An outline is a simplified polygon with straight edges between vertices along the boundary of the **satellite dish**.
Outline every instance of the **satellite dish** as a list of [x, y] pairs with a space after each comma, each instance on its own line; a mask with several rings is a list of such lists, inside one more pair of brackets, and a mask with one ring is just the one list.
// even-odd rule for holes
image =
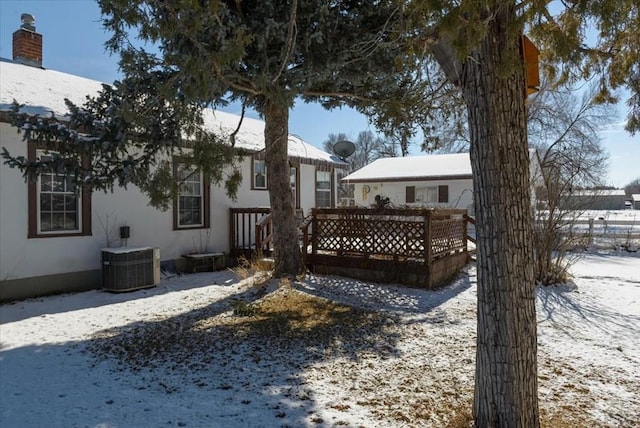
[[333, 146], [334, 153], [339, 157], [344, 160], [346, 158], [350, 156], [354, 153], [356, 148], [355, 144], [349, 141], [345, 140], [337, 141]]

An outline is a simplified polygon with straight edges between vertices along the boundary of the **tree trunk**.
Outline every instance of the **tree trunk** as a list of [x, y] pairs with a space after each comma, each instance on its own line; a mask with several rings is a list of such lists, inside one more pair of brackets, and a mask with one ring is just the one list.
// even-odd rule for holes
[[533, 240], [529, 170], [529, 160], [526, 130], [524, 66], [520, 54], [520, 39], [513, 5], [503, 4], [491, 13], [486, 36], [463, 64], [461, 84], [468, 110], [471, 139], [471, 157], [477, 220], [477, 236], [478, 314], [474, 416], [476, 427], [539, 427], [539, 416], [537, 394], [537, 340], [535, 306]]
[[288, 160], [288, 124], [289, 112], [288, 105], [274, 100], [266, 100], [264, 109], [265, 129], [265, 146], [269, 193], [273, 231], [274, 262], [274, 276], [297, 275], [304, 271], [298, 239], [295, 211], [290, 183], [290, 168]]

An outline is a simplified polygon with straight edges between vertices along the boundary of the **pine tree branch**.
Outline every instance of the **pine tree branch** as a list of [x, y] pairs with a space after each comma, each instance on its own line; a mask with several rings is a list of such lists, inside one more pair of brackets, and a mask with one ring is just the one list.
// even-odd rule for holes
[[286, 44], [286, 49], [285, 49], [280, 69], [276, 76], [272, 79], [272, 83], [276, 83], [276, 82], [280, 77], [285, 69], [293, 52], [296, 38], [297, 34], [297, 27], [296, 25], [298, 0], [293, 0], [291, 7], [291, 14], [288, 25], [288, 34]]
[[246, 106], [244, 102], [242, 104], [242, 108], [240, 118], [238, 125], [235, 130], [231, 133], [229, 137], [231, 142], [231, 146], [234, 147], [236, 142], [235, 138], [240, 129], [243, 122], [245, 116]]

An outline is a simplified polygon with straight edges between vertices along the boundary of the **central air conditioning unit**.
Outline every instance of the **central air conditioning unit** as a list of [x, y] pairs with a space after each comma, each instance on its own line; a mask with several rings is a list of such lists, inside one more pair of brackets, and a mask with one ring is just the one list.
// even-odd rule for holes
[[144, 247], [121, 247], [119, 248], [106, 248], [102, 250], [102, 285], [105, 290], [118, 292], [129, 291], [144, 288], [152, 287], [160, 283], [160, 257], [158, 248]]

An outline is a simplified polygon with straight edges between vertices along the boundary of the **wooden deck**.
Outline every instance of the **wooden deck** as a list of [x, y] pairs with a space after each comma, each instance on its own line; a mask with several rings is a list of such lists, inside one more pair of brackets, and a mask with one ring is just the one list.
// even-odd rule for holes
[[303, 236], [305, 240], [302, 247], [305, 264], [314, 272], [335, 274], [382, 282], [393, 282], [428, 288], [438, 287], [456, 274], [469, 260], [466, 210], [392, 209], [343, 208], [339, 209], [314, 209], [310, 218], [303, 226]]
[[[464, 210], [444, 209], [388, 209], [358, 208], [337, 208], [333, 209], [313, 209], [311, 215], [302, 222], [300, 230], [301, 248], [305, 264], [312, 272], [341, 275], [382, 282], [392, 282], [428, 288], [434, 288], [444, 283], [457, 273], [470, 259], [469, 243], [475, 241], [467, 232], [469, 225], [475, 223]], [[231, 209], [231, 253], [233, 257], [257, 258], [270, 255], [272, 230], [268, 208]]]

